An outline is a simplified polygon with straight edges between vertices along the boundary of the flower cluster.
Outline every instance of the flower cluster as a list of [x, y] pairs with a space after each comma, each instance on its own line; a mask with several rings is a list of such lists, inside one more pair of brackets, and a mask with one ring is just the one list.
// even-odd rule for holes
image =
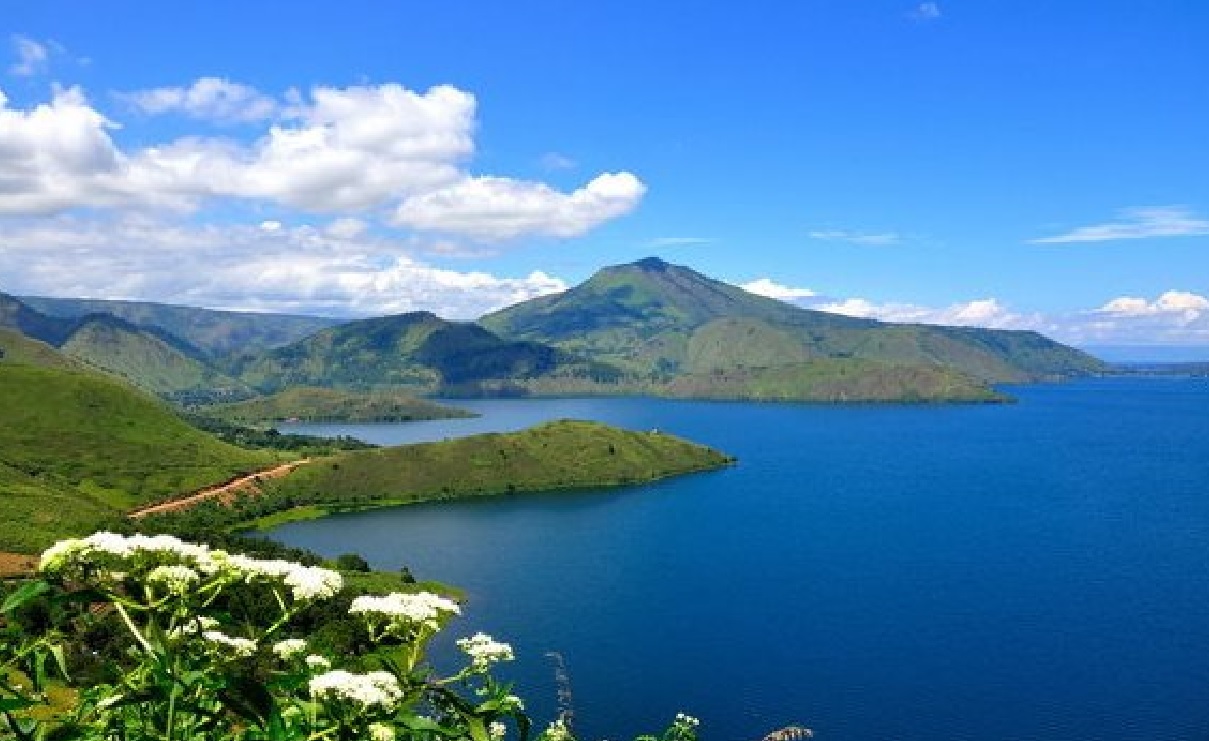
[[369, 618], [385, 618], [388, 623], [388, 629], [397, 632], [404, 631], [411, 627], [421, 627], [435, 631], [440, 629], [441, 621], [445, 616], [461, 614], [460, 608], [455, 601], [427, 592], [411, 594], [393, 593], [383, 596], [359, 596], [353, 600], [349, 610], [350, 614], [361, 614]]
[[311, 696], [316, 699], [330, 699], [347, 701], [357, 705], [364, 710], [370, 710], [376, 706], [385, 712], [391, 712], [404, 695], [396, 677], [391, 672], [377, 671], [357, 675], [344, 670], [335, 670], [317, 676], [311, 679], [308, 685]]
[[284, 661], [288, 661], [300, 656], [306, 652], [308, 647], [305, 640], [296, 638], [282, 640], [273, 645], [272, 650], [274, 654]]
[[191, 587], [200, 580], [199, 574], [190, 567], [181, 565], [161, 565], [151, 570], [146, 577], [146, 581], [153, 586], [160, 586], [172, 594], [181, 595], [187, 594]]
[[279, 560], [265, 561], [185, 542], [171, 536], [122, 535], [103, 531], [81, 539], [60, 541], [44, 552], [40, 562], [40, 570], [49, 574], [76, 576], [91, 570], [106, 570], [123, 574], [149, 568], [146, 577], [150, 583], [160, 585], [175, 593], [182, 594], [198, 582], [203, 575], [225, 582], [276, 582], [288, 587], [294, 601], [307, 602], [334, 596], [342, 587], [342, 579], [338, 572]]
[[461, 638], [456, 641], [457, 646], [470, 657], [472, 670], [482, 672], [488, 670], [491, 664], [502, 661], [510, 661], [514, 659], [514, 653], [510, 644], [496, 641], [489, 635], [480, 632], [469, 638]]
[[257, 643], [249, 639], [229, 636], [219, 630], [206, 630], [201, 633], [202, 638], [217, 646], [229, 649], [231, 655], [235, 658], [248, 658], [255, 654], [257, 649]]
[[487, 730], [490, 741], [502, 741], [506, 735], [507, 729], [505, 725], [498, 721], [494, 721], [489, 724]]
[[305, 658], [304, 662], [311, 670], [325, 670], [331, 668], [331, 661], [325, 657], [317, 655], [309, 655]]

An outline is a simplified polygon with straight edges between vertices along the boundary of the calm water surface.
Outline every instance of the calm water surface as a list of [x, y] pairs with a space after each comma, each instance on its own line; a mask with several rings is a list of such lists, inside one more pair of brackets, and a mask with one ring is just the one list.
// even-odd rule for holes
[[708, 403], [630, 399], [471, 402], [481, 419], [375, 426], [291, 427], [395, 444], [520, 427], [556, 417], [590, 418], [636, 429], [658, 428], [721, 448], [741, 459], [735, 468], [625, 490], [534, 496], [378, 510], [283, 526], [274, 536], [330, 555], [359, 551], [378, 569], [407, 565], [418, 575], [466, 587], [471, 603], [455, 634], [484, 630], [514, 643], [522, 660], [504, 668], [539, 719], [555, 714], [551, 651], [562, 652], [572, 677], [578, 729], [585, 738], [625, 739], [663, 726], [679, 709], [702, 717], [705, 739], [752, 740], [791, 722], [810, 725], [822, 740], [1209, 739], [1209, 381], [1190, 379], [1114, 379], [1013, 389], [1021, 403], [1007, 406], [827, 406]]

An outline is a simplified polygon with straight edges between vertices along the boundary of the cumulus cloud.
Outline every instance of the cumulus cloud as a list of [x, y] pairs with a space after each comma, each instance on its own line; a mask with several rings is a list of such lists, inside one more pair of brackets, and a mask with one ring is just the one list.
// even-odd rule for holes
[[817, 296], [816, 292], [808, 288], [796, 288], [778, 283], [769, 278], [764, 277], [738, 286], [744, 290], [750, 293], [780, 300], [792, 302], [797, 300]]
[[561, 193], [544, 184], [497, 177], [467, 178], [448, 187], [414, 196], [404, 201], [394, 213], [394, 224], [415, 229], [461, 234], [488, 241], [509, 239], [527, 234], [560, 237], [579, 236], [606, 221], [630, 212], [637, 205], [646, 189], [637, 177], [627, 172], [602, 174], [571, 194]]
[[1040, 329], [1047, 325], [1045, 320], [1037, 314], [1018, 314], [994, 298], [988, 298], [956, 303], [943, 307], [931, 307], [909, 303], [876, 303], [863, 298], [849, 298], [818, 303], [811, 307], [819, 310], [859, 317], [898, 323], [919, 323], [955, 326], [973, 326], [1003, 329]]
[[12, 35], [11, 40], [16, 57], [16, 61], [9, 67], [9, 74], [20, 77], [29, 77], [45, 72], [49, 63], [49, 51], [48, 46], [33, 39], [22, 35]]
[[1111, 299], [1096, 309], [1051, 313], [1017, 311], [994, 297], [956, 303], [943, 307], [894, 302], [879, 303], [862, 298], [830, 299], [815, 297], [797, 301], [801, 305], [820, 310], [896, 323], [917, 323], [1009, 329], [1035, 330], [1060, 341], [1079, 346], [1110, 345], [1209, 345], [1209, 298], [1198, 294], [1172, 290], [1152, 299], [1124, 296]]
[[[646, 187], [631, 173], [602, 174], [572, 193], [562, 193], [545, 184], [495, 176], [473, 176], [463, 166], [474, 152], [475, 96], [451, 86], [436, 86], [421, 94], [396, 84], [342, 88], [316, 87], [306, 96], [296, 93], [280, 111], [281, 119], [254, 141], [194, 136], [123, 152], [109, 135], [119, 125], [90, 105], [80, 89], [57, 90], [52, 101], [27, 110], [11, 109], [0, 92], [0, 214], [48, 214], [83, 207], [106, 208], [166, 207], [195, 210], [218, 198], [228, 202], [260, 201], [309, 212], [353, 216], [391, 208], [396, 225], [493, 241], [529, 235], [573, 237], [634, 209]], [[160, 111], [177, 110], [201, 116], [251, 119], [267, 111], [269, 103], [253, 89], [210, 78], [186, 88], [149, 91], [140, 104]]]
[[277, 114], [279, 107], [277, 101], [252, 87], [216, 77], [202, 77], [187, 87], [166, 87], [120, 94], [119, 97], [141, 112], [151, 115], [175, 113], [194, 118], [229, 123], [261, 121]]
[[[56, 89], [51, 101], [27, 110], [9, 108], [6, 95], [0, 90], [0, 214], [38, 214], [54, 212], [77, 206], [111, 206], [131, 203], [138, 199], [127, 176], [127, 162], [108, 134], [118, 126], [91, 107], [79, 88]], [[159, 200], [159, 194], [146, 193], [148, 200]]]
[[0, 275], [7, 276], [3, 290], [10, 293], [154, 300], [224, 309], [362, 316], [428, 310], [449, 318], [470, 320], [492, 310], [533, 297], [566, 289], [564, 281], [540, 271], [521, 276], [499, 276], [480, 271], [454, 271], [430, 265], [409, 256], [418, 245], [359, 234], [351, 223], [334, 222], [325, 227], [290, 225], [274, 220], [244, 225], [198, 225], [133, 214], [104, 219], [62, 215], [42, 219], [0, 220]]
[[817, 230], [809, 232], [809, 236], [813, 239], [828, 241], [841, 241], [859, 245], [878, 246], [894, 245], [900, 241], [900, 236], [896, 233], [891, 232], [875, 233], [867, 233], [844, 230]]
[[1103, 224], [1080, 227], [1066, 233], [1029, 240], [1036, 244], [1059, 243], [1095, 242], [1129, 239], [1209, 235], [1209, 220], [1198, 217], [1185, 206], [1165, 206], [1127, 209], [1120, 212], [1118, 221]]
[[1209, 311], [1209, 298], [1193, 293], [1173, 290], [1165, 292], [1152, 301], [1136, 297], [1120, 297], [1112, 299], [1098, 309], [1096, 313], [1122, 317], [1167, 316], [1185, 323], [1194, 322]]

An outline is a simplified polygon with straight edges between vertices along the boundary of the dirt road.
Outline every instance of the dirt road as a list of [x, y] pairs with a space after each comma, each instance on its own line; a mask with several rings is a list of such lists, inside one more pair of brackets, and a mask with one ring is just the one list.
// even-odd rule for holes
[[286, 463], [273, 468], [238, 478], [225, 484], [207, 488], [182, 498], [136, 509], [128, 513], [129, 518], [139, 519], [149, 515], [186, 509], [207, 500], [217, 499], [224, 503], [229, 503], [236, 493], [242, 490], [254, 489], [259, 481], [281, 477], [287, 475], [300, 466], [309, 463], [309, 458]]

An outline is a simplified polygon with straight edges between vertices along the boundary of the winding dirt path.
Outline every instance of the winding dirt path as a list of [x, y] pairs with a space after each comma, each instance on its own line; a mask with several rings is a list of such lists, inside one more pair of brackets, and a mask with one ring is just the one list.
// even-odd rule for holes
[[128, 516], [133, 519], [140, 519], [149, 515], [182, 510], [211, 499], [217, 499], [224, 503], [229, 503], [238, 492], [249, 490], [254, 490], [260, 481], [286, 476], [300, 466], [310, 462], [310, 459], [301, 459], [235, 479], [227, 483], [203, 489], [184, 497], [162, 503], [138, 508], [129, 512]]

